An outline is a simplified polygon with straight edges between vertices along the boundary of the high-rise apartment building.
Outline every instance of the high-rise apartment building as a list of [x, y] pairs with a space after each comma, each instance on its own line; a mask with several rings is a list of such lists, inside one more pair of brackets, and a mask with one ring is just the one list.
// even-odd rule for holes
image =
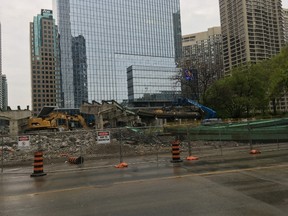
[[8, 88], [6, 75], [1, 74], [0, 77], [0, 108], [3, 110], [7, 110], [8, 102]]
[[283, 20], [282, 1], [280, 0], [219, 0], [220, 14], [223, 43], [224, 69], [226, 73], [235, 66], [249, 62], [256, 62], [260, 60], [267, 59], [279, 53], [284, 44]]
[[[276, 110], [282, 112], [287, 112], [288, 110], [288, 96], [287, 91], [285, 95], [284, 93], [284, 96], [276, 100]], [[288, 45], [288, 9], [283, 9], [284, 31], [284, 36], [285, 44]], [[273, 107], [272, 103], [271, 102], [270, 105], [271, 111]]]
[[[135, 100], [144, 96], [145, 92], [152, 94], [158, 94], [167, 90], [167, 86], [171, 86], [171, 91], [173, 91], [173, 83], [170, 79], [166, 79], [171, 73], [163, 74], [161, 67], [175, 68], [175, 61], [181, 54], [181, 38], [180, 5], [179, 0], [135, 0], [131, 1], [123, 0], [99, 0], [95, 1], [87, 0], [54, 0], [53, 4], [60, 35], [61, 57], [61, 69], [63, 86], [64, 102], [64, 107], [78, 107], [80, 103], [88, 98], [88, 102], [94, 101], [113, 100], [120, 102], [124, 101], [128, 99], [128, 86], [127, 81], [129, 72], [129, 86], [130, 90], [129, 97]], [[140, 68], [145, 75], [141, 78], [138, 75]], [[148, 73], [154, 73], [154, 77], [147, 77]], [[137, 78], [133, 79], [133, 74], [137, 74]], [[75, 56], [79, 58], [75, 64]], [[137, 95], [133, 93], [137, 87]], [[153, 79], [157, 79], [157, 82], [151, 81]], [[77, 47], [73, 44], [78, 43]]]
[[7, 80], [5, 75], [3, 74], [2, 73], [2, 45], [1, 36], [1, 22], [0, 25], [0, 109], [3, 110], [7, 110], [8, 102], [8, 93]]
[[41, 13], [34, 17], [34, 21], [30, 23], [30, 40], [31, 62], [31, 72], [32, 106], [32, 110], [35, 116], [41, 110], [43, 106], [61, 106], [62, 101], [61, 96], [61, 87], [60, 64], [59, 39], [58, 33], [58, 29], [53, 18], [53, 14], [52, 10], [41, 9]]
[[286, 45], [288, 45], [288, 9], [283, 9], [284, 23], [284, 36]]
[[[194, 93], [193, 99], [199, 99], [199, 97], [214, 81], [223, 77], [223, 63], [222, 42], [221, 27], [213, 27], [204, 32], [200, 32], [192, 34], [184, 35], [182, 38], [182, 54], [183, 64], [186, 70], [191, 70], [189, 71], [193, 74], [193, 78], [187, 80], [190, 85], [194, 85]], [[184, 96], [189, 97], [190, 92], [182, 89]], [[191, 89], [192, 86], [186, 89]]]

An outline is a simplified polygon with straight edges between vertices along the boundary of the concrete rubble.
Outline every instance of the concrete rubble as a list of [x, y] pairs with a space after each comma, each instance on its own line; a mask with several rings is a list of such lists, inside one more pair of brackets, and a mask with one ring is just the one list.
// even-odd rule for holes
[[34, 152], [40, 150], [44, 152], [45, 161], [65, 161], [67, 157], [72, 156], [74, 157], [82, 155], [86, 158], [94, 159], [106, 157], [115, 157], [119, 156], [120, 148], [121, 143], [121, 151], [123, 155], [128, 156], [151, 154], [156, 153], [156, 151], [161, 149], [167, 152], [167, 148], [162, 148], [170, 146], [169, 142], [169, 138], [162, 141], [155, 141], [155, 135], [139, 134], [124, 129], [121, 131], [111, 131], [111, 144], [97, 144], [95, 131], [71, 131], [67, 132], [45, 133], [30, 134], [30, 148], [19, 148], [18, 145], [17, 137], [4, 137], [2, 146], [0, 144], [0, 158], [3, 156], [5, 164], [31, 163], [33, 160]]
[[[159, 136], [157, 132], [151, 132], [145, 133], [137, 132], [127, 129], [111, 129], [111, 144], [98, 144], [96, 140], [96, 131], [92, 130], [87, 131], [77, 131], [45, 133], [30, 134], [30, 147], [22, 149], [18, 147], [17, 137], [4, 137], [2, 145], [0, 147], [0, 157], [2, 161], [2, 154], [5, 165], [28, 164], [33, 163], [34, 152], [40, 150], [44, 152], [44, 158], [46, 162], [65, 162], [68, 157], [77, 157], [81, 155], [86, 159], [98, 159], [112, 157], [119, 157], [121, 151], [123, 156], [133, 156], [162, 153], [171, 154], [171, 143], [175, 138], [173, 135]], [[228, 142], [230, 143], [218, 142], [214, 142], [192, 141], [191, 145], [193, 149], [218, 149], [221, 145], [230, 146], [238, 146], [238, 143]], [[188, 143], [187, 140], [181, 142], [181, 151], [188, 152]]]

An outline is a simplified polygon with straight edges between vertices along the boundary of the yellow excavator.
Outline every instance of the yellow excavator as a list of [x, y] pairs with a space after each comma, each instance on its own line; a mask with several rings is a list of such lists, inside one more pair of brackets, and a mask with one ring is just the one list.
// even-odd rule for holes
[[26, 132], [29, 131], [46, 130], [49, 131], [64, 131], [71, 130], [77, 128], [82, 128], [87, 129], [89, 128], [86, 123], [84, 118], [80, 115], [69, 115], [64, 113], [58, 112], [50, 112], [48, 116], [44, 117], [31, 117], [28, 121], [27, 126], [25, 130]]

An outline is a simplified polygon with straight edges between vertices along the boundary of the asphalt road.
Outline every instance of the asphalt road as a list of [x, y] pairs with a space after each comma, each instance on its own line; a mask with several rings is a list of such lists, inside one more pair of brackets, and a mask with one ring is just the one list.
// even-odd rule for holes
[[258, 155], [242, 155], [227, 157], [204, 158], [197, 161], [185, 161], [181, 163], [171, 163], [169, 158], [160, 158], [157, 164], [155, 160], [129, 158], [129, 168], [117, 169], [112, 164], [116, 161], [107, 160], [99, 162], [89, 161], [80, 167], [63, 164], [46, 167], [47, 175], [42, 177], [30, 177], [29, 170], [24, 168], [22, 172], [14, 172], [10, 170], [0, 175], [0, 216], [28, 216], [89, 215], [133, 216], [170, 215], [205, 215], [234, 216], [241, 215], [250, 216], [287, 215], [288, 209], [288, 151], [276, 151]]

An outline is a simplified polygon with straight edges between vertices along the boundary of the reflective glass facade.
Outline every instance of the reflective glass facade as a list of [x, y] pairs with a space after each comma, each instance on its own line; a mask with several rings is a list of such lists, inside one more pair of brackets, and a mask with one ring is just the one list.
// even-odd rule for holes
[[181, 73], [175, 68], [171, 67], [167, 67], [139, 66], [132, 66], [127, 69], [128, 81], [128, 96], [129, 102], [150, 101], [156, 100], [159, 101], [172, 101], [178, 98], [180, 94], [181, 87], [179, 81], [178, 83], [172, 78], [176, 76], [174, 75]]
[[85, 39], [81, 34], [80, 36], [72, 38], [72, 50], [73, 70], [74, 89], [75, 103], [75, 107], [80, 107], [82, 103], [82, 101], [88, 101], [88, 97], [87, 78], [87, 65], [86, 48], [86, 44]]
[[[78, 90], [83, 88], [88, 88], [88, 101], [114, 100], [121, 102], [128, 99], [127, 72], [127, 68], [133, 65], [164, 67], [175, 67], [175, 61], [181, 54], [181, 38], [180, 5], [179, 0], [73, 0], [55, 0], [53, 5], [59, 29], [61, 52], [61, 69], [65, 107], [75, 107], [78, 101], [83, 101], [83, 95], [75, 93], [75, 81], [73, 78], [73, 64], [72, 39], [80, 36], [85, 39], [87, 71], [87, 87], [82, 83], [77, 86]], [[166, 76], [170, 76], [169, 72]]]

